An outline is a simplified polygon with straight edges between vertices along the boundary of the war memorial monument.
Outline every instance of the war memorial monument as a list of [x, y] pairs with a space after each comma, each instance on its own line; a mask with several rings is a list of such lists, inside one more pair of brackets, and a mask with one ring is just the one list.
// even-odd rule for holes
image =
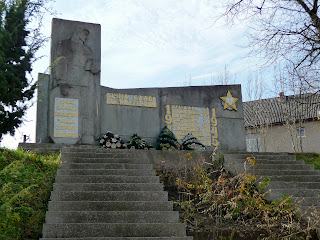
[[154, 144], [161, 129], [166, 125], [180, 141], [188, 133], [196, 137], [209, 150], [218, 146], [219, 150], [245, 151], [246, 147], [245, 140], [244, 118], [240, 85], [229, 85], [182, 87], [157, 88], [119, 89], [108, 88], [100, 85], [101, 61], [101, 28], [99, 24], [95, 24], [57, 19], [53, 19], [52, 24], [50, 74], [39, 74], [38, 100], [36, 130], [36, 143], [48, 143], [92, 145], [97, 145], [102, 135], [109, 131], [116, 133], [125, 141], [135, 132], [151, 144]]
[[[173, 211], [173, 203], [169, 201], [168, 195], [154, 169], [167, 169], [185, 170], [189, 167], [192, 172], [192, 160], [222, 165], [221, 172], [226, 171], [235, 175], [247, 171], [259, 176], [270, 176], [276, 183], [266, 195], [271, 202], [282, 197], [283, 193], [294, 196], [300, 203], [304, 197], [309, 196], [305, 206], [310, 207], [319, 200], [315, 195], [314, 188], [320, 181], [312, 167], [296, 161], [296, 157], [287, 153], [246, 153], [246, 148], [243, 107], [240, 85], [203, 86], [158, 88], [116, 89], [100, 86], [101, 60], [101, 25], [58, 19], [53, 19], [52, 26], [50, 74], [39, 74], [39, 80], [35, 148], [55, 148], [61, 151], [61, 165], [57, 172], [47, 211], [41, 240], [67, 239], [142, 239], [190, 240], [194, 237], [186, 235], [186, 226], [180, 222], [179, 214]], [[190, 134], [198, 139], [203, 150], [203, 144], [207, 151], [155, 151], [104, 149], [96, 147], [108, 131], [118, 134], [125, 142], [135, 133], [154, 146], [166, 126], [180, 142], [186, 135]], [[247, 165], [248, 159], [259, 161], [259, 167]], [[224, 153], [222, 163], [215, 157], [216, 151]], [[311, 189], [305, 183], [310, 183]], [[209, 234], [207, 239], [213, 239]]]

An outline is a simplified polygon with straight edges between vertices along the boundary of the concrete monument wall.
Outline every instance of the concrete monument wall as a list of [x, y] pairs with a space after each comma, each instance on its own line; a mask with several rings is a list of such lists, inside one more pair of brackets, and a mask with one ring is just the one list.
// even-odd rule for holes
[[165, 126], [172, 130], [179, 140], [189, 133], [195, 136], [210, 149], [218, 146], [220, 150], [245, 150], [245, 135], [241, 91], [240, 85], [185, 87], [133, 89], [114, 89], [100, 86], [101, 48], [101, 27], [97, 24], [86, 23], [57, 19], [53, 19], [52, 26], [51, 53], [51, 71], [49, 75], [39, 75], [36, 143], [49, 142], [71, 144], [97, 144], [100, 137], [108, 131], [118, 134], [125, 140], [135, 133], [144, 138], [149, 143], [154, 145], [161, 129]]
[[[102, 87], [101, 92], [101, 129], [105, 132], [109, 130], [120, 135], [124, 139], [129, 138], [133, 133], [137, 133], [149, 143], [155, 144], [157, 138], [160, 131], [164, 126], [168, 126], [174, 133], [179, 140], [189, 133], [195, 136], [205, 145], [210, 148], [218, 147], [222, 150], [245, 150], [245, 131], [244, 127], [241, 89], [241, 85], [226, 85], [222, 86], [177, 87], [167, 88], [127, 89], [115, 89]], [[226, 101], [231, 104], [226, 106]]]

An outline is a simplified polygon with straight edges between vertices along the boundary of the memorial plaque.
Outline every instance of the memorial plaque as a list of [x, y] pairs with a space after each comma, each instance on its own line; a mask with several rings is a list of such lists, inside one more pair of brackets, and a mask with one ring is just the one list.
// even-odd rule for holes
[[55, 102], [54, 123], [54, 137], [69, 138], [78, 138], [78, 99], [60, 98], [55, 98]]
[[116, 105], [132, 106], [139, 107], [146, 107], [155, 108], [157, 107], [156, 98], [157, 97], [151, 96], [133, 95], [117, 93], [108, 93], [106, 94], [107, 104]]
[[212, 116], [210, 119], [210, 113], [209, 108], [199, 107], [186, 106], [174, 105], [166, 105], [166, 109], [165, 122], [170, 130], [174, 133], [176, 137], [180, 142], [187, 134], [191, 134], [197, 138], [200, 142], [207, 146], [218, 146], [217, 120], [214, 107], [212, 110]]

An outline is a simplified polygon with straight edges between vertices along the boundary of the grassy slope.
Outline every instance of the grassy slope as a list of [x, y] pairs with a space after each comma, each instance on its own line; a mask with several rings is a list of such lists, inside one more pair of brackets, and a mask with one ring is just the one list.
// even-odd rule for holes
[[320, 170], [320, 154], [314, 153], [301, 153], [296, 155], [297, 160], [304, 160], [306, 164], [312, 164], [314, 165], [314, 169], [316, 170]]
[[0, 148], [0, 239], [39, 239], [44, 221], [47, 208], [47, 203], [49, 198], [60, 157], [58, 154], [46, 155], [39, 155], [19, 150], [10, 150]]

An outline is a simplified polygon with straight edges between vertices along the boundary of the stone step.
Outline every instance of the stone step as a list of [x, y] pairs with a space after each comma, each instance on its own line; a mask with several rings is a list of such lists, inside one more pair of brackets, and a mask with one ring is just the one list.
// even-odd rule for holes
[[[67, 164], [62, 164], [62, 169], [101, 169], [99, 170], [106, 169], [113, 169], [112, 166], [112, 164], [108, 163], [65, 163]], [[152, 170], [152, 165], [150, 164], [131, 164], [127, 166], [130, 167], [136, 167], [132, 169], [140, 169], [138, 168], [145, 170]], [[121, 170], [125, 166], [120, 166], [119, 164]], [[144, 168], [145, 167], [147, 168]]]
[[96, 146], [90, 146], [84, 147], [86, 146], [82, 146], [78, 147], [68, 147], [62, 148], [62, 153], [75, 153], [79, 152], [98, 153], [119, 153], [136, 154], [140, 154], [144, 152], [146, 150], [130, 149], [111, 149], [113, 148], [108, 149]]
[[259, 179], [266, 177], [270, 177], [271, 181], [275, 181], [292, 182], [315, 182], [319, 183], [320, 181], [320, 176], [318, 175], [289, 175], [277, 176], [273, 175], [273, 176], [268, 175], [264, 175], [256, 174], [258, 180]]
[[155, 149], [146, 150], [138, 149], [108, 149], [94, 146], [92, 147], [79, 147], [81, 148], [73, 147], [66, 147], [61, 149], [61, 152], [64, 156], [64, 154], [75, 153], [80, 153], [103, 154], [127, 154], [133, 156], [139, 155], [140, 156], [144, 156], [144, 157], [154, 153], [155, 151]]
[[[112, 149], [108, 149], [102, 148], [96, 147], [98, 148], [93, 147], [84, 148], [78, 147], [80, 148], [63, 148], [61, 151], [62, 154], [71, 153], [96, 153], [115, 152], [113, 151], [108, 151], [110, 150], [114, 150]], [[124, 150], [126, 150], [125, 148]]]
[[247, 157], [255, 157], [255, 160], [263, 159], [276, 160], [282, 160], [280, 159], [287, 160], [296, 160], [296, 156], [295, 155], [279, 154], [276, 155], [272, 154], [262, 154], [264, 155], [258, 154], [260, 155], [254, 154], [225, 154], [224, 157], [224, 159], [247, 159]]
[[87, 152], [69, 152], [63, 153], [63, 156], [66, 157], [73, 157], [92, 158], [107, 158], [105, 159], [112, 158], [142, 158], [144, 154], [138, 152], [133, 154], [134, 153], [129, 153], [124, 151], [114, 152], [110, 152], [98, 153], [92, 152], [92, 153], [85, 151]]
[[320, 189], [270, 189], [267, 194], [271, 199], [281, 199], [279, 198], [283, 195], [295, 197], [316, 197], [320, 196]]
[[102, 158], [94, 158], [74, 157], [68, 157], [62, 156], [61, 159], [62, 163], [100, 163], [119, 164], [150, 164], [150, 160], [146, 158]]
[[[304, 164], [300, 165], [296, 164], [269, 164], [261, 163], [263, 164], [258, 164], [254, 166], [256, 168], [254, 169], [272, 170], [312, 170], [312, 171], [314, 170], [314, 166], [309, 164], [310, 165]], [[317, 172], [319, 171], [314, 171]]]
[[[279, 160], [261, 159], [257, 159], [254, 161], [258, 164], [256, 165], [265, 164], [271, 164], [269, 165], [276, 164], [284, 164], [297, 165], [301, 166], [305, 164], [304, 161], [300, 160]], [[247, 165], [249, 165], [251, 164], [247, 161], [243, 159], [231, 159], [226, 161], [227, 163], [244, 164], [246, 162]]]
[[315, 206], [319, 206], [320, 202], [320, 197], [292, 197], [292, 200], [296, 203], [301, 206], [310, 206], [308, 207]]
[[239, 151], [227, 151], [222, 153], [225, 155], [234, 154], [244, 154], [249, 156], [256, 155], [293, 155], [286, 152], [255, 152]]
[[173, 203], [168, 201], [132, 201], [130, 202], [126, 201], [120, 201], [116, 202], [112, 201], [87, 201], [83, 202], [75, 201], [61, 201], [57, 202], [49, 201], [48, 208], [49, 211], [173, 211]]
[[141, 191], [129, 191], [125, 192], [117, 191], [96, 191], [81, 192], [83, 191], [75, 192], [61, 192], [53, 191], [50, 198], [51, 201], [168, 201], [168, 193], [164, 191], [163, 192]]
[[300, 206], [300, 207], [302, 214], [307, 214], [309, 217], [311, 213], [315, 213], [319, 215], [320, 211], [320, 206]]
[[55, 183], [54, 186], [54, 191], [163, 191], [163, 185], [160, 183]]
[[73, 175], [71, 176], [81, 175], [85, 176], [86, 175], [101, 175], [105, 176], [110, 175], [134, 176], [155, 176], [155, 170], [151, 169], [60, 169], [57, 171], [57, 175]]
[[172, 211], [94, 211], [79, 211], [57, 212], [49, 211], [46, 215], [46, 223], [108, 223], [179, 223], [179, 213]]
[[67, 163], [62, 164], [62, 168], [65, 169], [87, 169], [89, 166], [89, 169], [136, 169], [151, 170], [153, 169], [153, 165], [151, 164], [144, 164], [138, 163], [140, 164], [128, 163], [110, 163], [106, 161], [99, 163], [88, 162], [84, 163], [71, 163], [65, 162]]
[[254, 166], [252, 166], [249, 162], [243, 163], [237, 163], [225, 162], [224, 165], [229, 171], [235, 175], [245, 172], [254, 174], [258, 176], [260, 175], [268, 177], [274, 176], [291, 175], [313, 175], [315, 176], [320, 175], [320, 171], [315, 171], [312, 169], [314, 169], [313, 165], [309, 165], [303, 164], [300, 165], [296, 164], [263, 164], [265, 163], [259, 164], [259, 163]]
[[40, 240], [192, 240], [193, 238], [192, 236], [189, 236], [185, 237], [99, 237], [77, 238], [40, 238]]
[[192, 236], [187, 238], [184, 224], [179, 223], [179, 212], [173, 212], [173, 203], [168, 201], [168, 193], [163, 191], [163, 187], [148, 158], [149, 151], [101, 149], [80, 146], [76, 148], [63, 148], [61, 157], [62, 167], [58, 170], [54, 186], [49, 203], [46, 218], [46, 222], [43, 227], [43, 239], [86, 240], [113, 240], [140, 240], [171, 240], [192, 240]]
[[63, 223], [59, 224], [44, 224], [43, 229], [43, 238], [55, 238], [53, 237], [63, 238], [74, 237], [72, 238], [89, 237], [153, 237], [165, 237], [178, 236], [182, 237], [186, 236], [186, 232], [184, 224], [178, 223], [163, 224], [161, 223], [137, 223], [139, 224], [132, 223], [128, 223], [112, 224], [104, 223], [100, 224], [96, 223], [95, 224], [89, 223], [88, 224], [82, 223], [67, 224]]
[[320, 189], [320, 182], [293, 182], [275, 181], [270, 181], [269, 185], [268, 185], [267, 189], [304, 189], [302, 188], [309, 189]]
[[[310, 211], [308, 212], [301, 212], [300, 214], [303, 218], [307, 219], [308, 216], [312, 216], [311, 212], [308, 208], [313, 205], [317, 206], [317, 209], [320, 210], [319, 203], [320, 205], [320, 171], [314, 170], [314, 165], [307, 165], [302, 161], [296, 161], [296, 155], [276, 154], [267, 154], [243, 153], [239, 154], [224, 154], [224, 161], [226, 169], [234, 174], [242, 173], [244, 170], [255, 175], [260, 182], [262, 177], [270, 177], [270, 182], [266, 188], [266, 196], [268, 200], [280, 200], [284, 195], [290, 197], [294, 203], [302, 206], [302, 211]], [[253, 168], [245, 157], [252, 157], [255, 157], [256, 164]]]
[[[252, 165], [248, 163], [247, 162], [246, 167], [247, 169], [262, 170], [272, 170], [287, 171], [291, 171], [302, 170], [307, 171], [320, 172], [320, 171], [314, 171], [314, 167], [313, 165], [301, 164], [303, 165], [291, 164], [257, 164], [252, 167]], [[238, 166], [244, 166], [243, 164], [239, 164]]]
[[251, 169], [247, 171], [250, 172], [256, 175], [267, 175], [271, 177], [272, 176], [294, 176], [298, 175], [311, 176], [316, 176], [320, 175], [320, 172], [316, 171], [308, 170], [275, 170], [267, 169], [261, 168], [263, 169]]
[[81, 175], [76, 176], [62, 175], [58, 175], [60, 176], [56, 176], [55, 182], [58, 183], [160, 183], [159, 177], [157, 176], [131, 176], [113, 175], [105, 176], [85, 175], [81, 176]]

